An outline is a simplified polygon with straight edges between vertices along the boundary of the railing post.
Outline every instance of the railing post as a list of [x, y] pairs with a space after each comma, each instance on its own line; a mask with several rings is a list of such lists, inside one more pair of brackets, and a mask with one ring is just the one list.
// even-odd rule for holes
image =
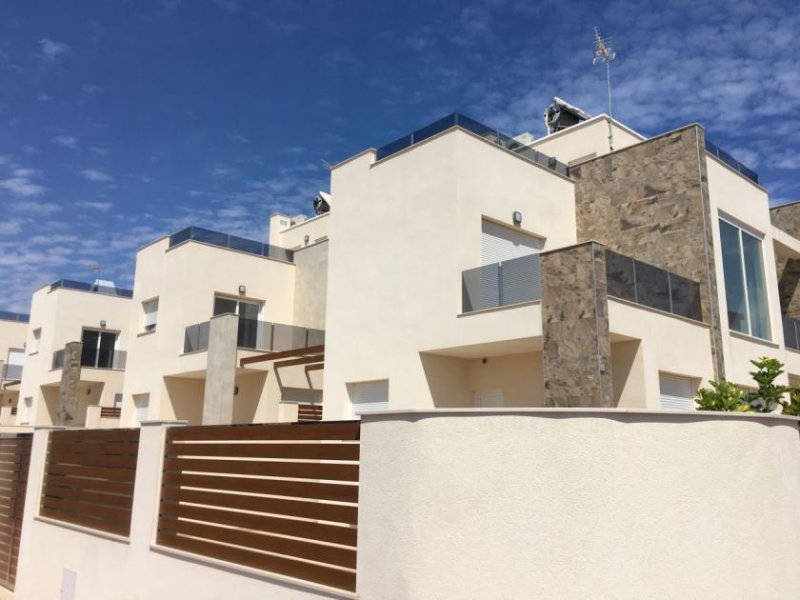
[[667, 272], [668, 293], [669, 301], [670, 313], [674, 314], [673, 303], [672, 291], [671, 280], [671, 273]]
[[503, 300], [504, 302], [503, 293], [503, 264], [501, 261], [498, 265], [498, 306], [503, 306]]
[[638, 287], [637, 276], [636, 263], [635, 259], [631, 258], [632, 266], [633, 279], [634, 289], [634, 302], [638, 304], [639, 303], [638, 298]]

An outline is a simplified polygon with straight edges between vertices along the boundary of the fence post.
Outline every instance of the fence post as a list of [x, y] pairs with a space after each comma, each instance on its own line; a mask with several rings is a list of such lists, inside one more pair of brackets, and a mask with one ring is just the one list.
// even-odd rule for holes
[[38, 516], [40, 503], [50, 431], [67, 429], [60, 426], [40, 426], [34, 428], [29, 467], [20, 543], [15, 590], [15, 596], [20, 598], [33, 597], [25, 593], [29, 581], [35, 581], [37, 577], [37, 556], [31, 555], [31, 548], [35, 542], [30, 538], [34, 533], [33, 520]]
[[141, 424], [130, 528], [130, 543], [132, 551], [145, 553], [150, 551], [150, 546], [155, 541], [159, 508], [164, 447], [166, 432], [169, 427], [186, 425], [187, 421], [179, 421], [145, 420]]

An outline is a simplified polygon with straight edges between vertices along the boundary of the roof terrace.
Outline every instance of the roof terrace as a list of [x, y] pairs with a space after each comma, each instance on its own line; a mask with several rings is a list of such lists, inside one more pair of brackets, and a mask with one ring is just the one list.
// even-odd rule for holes
[[455, 112], [396, 140], [378, 149], [376, 159], [380, 160], [423, 141], [453, 127], [458, 127], [482, 137], [495, 144], [520, 155], [542, 166], [565, 176], [568, 176], [568, 167], [556, 159], [531, 148], [507, 135], [500, 132], [462, 114]]
[[187, 241], [195, 241], [218, 247], [288, 262], [293, 262], [293, 251], [248, 239], [198, 227], [191, 226], [177, 232], [170, 236], [169, 244], [170, 248]]
[[65, 279], [61, 279], [51, 284], [50, 289], [51, 291], [59, 288], [75, 290], [126, 298], [133, 298], [133, 290], [103, 285], [96, 283], [89, 283]]

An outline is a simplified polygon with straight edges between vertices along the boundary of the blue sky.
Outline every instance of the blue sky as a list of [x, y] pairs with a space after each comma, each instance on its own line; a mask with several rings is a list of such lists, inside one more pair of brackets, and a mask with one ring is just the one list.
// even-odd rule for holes
[[27, 311], [33, 289], [62, 277], [93, 281], [97, 276], [131, 286], [136, 247], [191, 223], [262, 240], [271, 212], [309, 213], [315, 191], [329, 187], [324, 161], [334, 163], [370, 146], [378, 146], [457, 109], [513, 135], [526, 130], [543, 136], [542, 112], [555, 94], [593, 114], [606, 111], [603, 69], [591, 65], [593, 26], [614, 40], [618, 55], [612, 69], [615, 117], [649, 136], [695, 121], [704, 124], [709, 138], [758, 172], [774, 203], [800, 199], [800, 73], [797, 34], [800, 30], [800, 11], [794, 3], [705, 1], [573, 3], [565, 0], [455, 2], [440, 0], [396, 2], [337, 0], [5, 0], [0, 17], [0, 309]]

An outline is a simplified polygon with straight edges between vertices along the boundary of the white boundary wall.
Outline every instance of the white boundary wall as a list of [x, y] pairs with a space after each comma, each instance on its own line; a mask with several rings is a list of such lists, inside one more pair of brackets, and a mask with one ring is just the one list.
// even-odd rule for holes
[[362, 425], [358, 559], [359, 597], [380, 599], [507, 598], [572, 599], [712, 598], [781, 600], [798, 598], [800, 583], [800, 441], [797, 419], [713, 413], [532, 410], [521, 412], [440, 411], [398, 412], [363, 416]]

